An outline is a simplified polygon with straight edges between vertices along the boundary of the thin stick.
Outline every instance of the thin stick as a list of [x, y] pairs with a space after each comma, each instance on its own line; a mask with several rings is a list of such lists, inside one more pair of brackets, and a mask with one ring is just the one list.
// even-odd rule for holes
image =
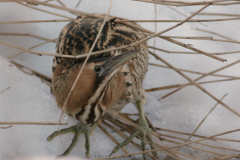
[[236, 154], [225, 156], [220, 157], [212, 159], [208, 159], [211, 160], [223, 160], [233, 158], [240, 158], [240, 153], [239, 153], [237, 154]]
[[[154, 4], [155, 18], [156, 21], [157, 19], [157, 8], [156, 4]], [[157, 22], [155, 22], [155, 32], [157, 32]], [[156, 37], [154, 37], [154, 47], [156, 47]], [[154, 48], [154, 52], [155, 54], [155, 50]]]
[[0, 127], [0, 129], [7, 129], [12, 127], [12, 125], [5, 127]]
[[76, 8], [79, 7], [79, 6], [82, 1], [83, 0], [79, 0], [76, 6]]
[[200, 31], [208, 33], [219, 36], [220, 37], [230, 40], [235, 41], [234, 39], [228, 37], [218, 33], [206, 30], [198, 28], [194, 28], [198, 31]]
[[8, 87], [6, 88], [0, 92], [1, 95], [4, 91], [5, 91], [11, 88], [12, 87]]
[[[198, 88], [208, 95], [216, 101], [219, 102], [219, 103], [230, 111], [234, 113], [235, 114], [240, 117], [240, 114], [236, 111], [230, 107], [229, 106], [218, 99], [213, 95], [197, 83], [193, 80], [187, 76], [179, 70], [169, 63], [163, 59], [159, 56], [155, 54], [154, 56], [161, 61], [171, 68], [173, 69], [183, 77], [189, 81], [189, 82], [193, 84]], [[151, 54], [153, 54], [152, 52]], [[239, 61], [240, 63], [240, 60]]]
[[[104, 17], [96, 15], [90, 13], [84, 12], [74, 9], [72, 9], [65, 7], [53, 4], [40, 1], [34, 0], [16, 0], [14, 1], [21, 2], [27, 2], [35, 4], [37, 4], [50, 7], [53, 8], [65, 11], [72, 13], [78, 14], [82, 14], [84, 15], [93, 17], [102, 19]], [[10, 1], [12, 0], [8, 0]]]
[[43, 20], [29, 21], [1, 21], [0, 24], [16, 24], [31, 23], [35, 23], [50, 22], [68, 22], [72, 20], [66, 19], [58, 19], [56, 20]]
[[[193, 141], [178, 145], [167, 148], [166, 149], [172, 149], [175, 148], [182, 146], [183, 146], [194, 143], [198, 142], [212, 138], [223, 135], [235, 132], [240, 131], [240, 129], [235, 129], [237, 130], [233, 130], [225, 132], [211, 136], [197, 140]], [[161, 149], [158, 149], [145, 151], [139, 152], [128, 154], [118, 156], [112, 157], [107, 157], [95, 159], [96, 160], [111, 159], [117, 158], [124, 157], [132, 155], [136, 155], [146, 153], [157, 151], [165, 150], [165, 149], [165, 148]]]
[[[212, 151], [211, 150], [198, 147], [197, 147], [193, 145], [187, 145], [184, 147], [187, 147], [195, 149], [206, 152], [217, 155], [221, 156], [225, 156], [229, 154], [223, 154], [225, 153]], [[167, 139], [166, 139], [166, 141], [171, 143], [178, 144], [183, 144], [181, 143], [173, 140]]]
[[[173, 130], [161, 128], [155, 127], [156, 129], [161, 131], [173, 133], [185, 135], [192, 135], [189, 133], [187, 133]], [[214, 141], [218, 140], [225, 141], [235, 142], [239, 143], [240, 141], [240, 140], [227, 139], [221, 138], [213, 138], [209, 140], [214, 140]], [[193, 136], [201, 138], [206, 138], [206, 136], [199, 135], [195, 134], [193, 134]]]
[[[181, 84], [171, 85], [159, 87], [147, 89], [145, 89], [145, 92], [150, 92], [162, 90], [171, 89], [180, 87], [181, 88], [192, 85], [193, 85], [195, 84], [187, 83], [185, 84]], [[226, 81], [239, 80], [240, 78], [234, 79], [230, 78], [232, 79], [226, 79], [220, 80], [208, 81], [196, 83], [200, 85], [201, 84], [205, 84], [217, 82], [222, 82]]]
[[57, 0], [59, 3], [60, 4], [64, 7], [67, 7], [59, 0]]
[[[181, 71], [190, 73], [202, 75], [206, 75], [207, 73], [197, 71], [193, 71], [179, 68], [176, 69], [179, 69]], [[210, 74], [209, 76], [221, 77], [228, 78], [233, 78], [231, 79], [236, 78], [240, 78], [240, 77], [231, 76], [218, 74], [213, 73], [215, 74]], [[170, 69], [172, 69], [167, 66], [162, 65], [153, 63], [148, 63], [148, 64], [153, 66], [165, 68]]]
[[68, 125], [68, 123], [64, 123], [52, 122], [24, 122], [26, 121], [21, 122], [17, 121], [19, 122], [0, 122], [0, 125]]
[[142, 2], [153, 3], [165, 5], [180, 6], [187, 6], [200, 5], [204, 5], [212, 3], [212, 5], [229, 5], [240, 4], [239, 2], [235, 2], [223, 3], [215, 3], [218, 2], [222, 2], [227, 1], [229, 0], [211, 1], [206, 1], [196, 2], [176, 1], [165, 1], [165, 0], [161, 2], [152, 1], [144, 0], [133, 0], [136, 1]]
[[[185, 17], [189, 17], [188, 16], [174, 8], [170, 6], [165, 6], [167, 7], [181, 15]], [[200, 24], [205, 26], [206, 27], [208, 25], [202, 24], [204, 23], [199, 22]]]
[[[216, 107], [219, 103], [217, 102], [215, 105], [208, 113], [202, 120], [192, 133], [188, 138], [188, 141], [193, 135], [193, 134], [197, 133], [196, 132], [206, 119]], [[226, 94], [219, 100], [221, 101], [228, 95]], [[178, 151], [182, 148], [180, 147], [176, 150]], [[185, 140], [184, 143], [186, 142]]]
[[[65, 113], [66, 107], [67, 102], [71, 94], [74, 89], [79, 78], [82, 72], [84, 67], [86, 64], [86, 63], [90, 56], [90, 54], [88, 54], [88, 55], [85, 60], [82, 67], [81, 68], [81, 69], [78, 74], [77, 77], [74, 82], [72, 87], [71, 88], [70, 92], [69, 92], [67, 97], [64, 102], [62, 109], [61, 115], [59, 121], [60, 122], [62, 118], [64, 113]], [[94, 48], [96, 43], [99, 38], [103, 28], [106, 22], [112, 7], [113, 1], [114, 0], [111, 0], [111, 1], [108, 11], [99, 31], [98, 32], [97, 37], [96, 37], [94, 42], [89, 52], [90, 53], [92, 52], [93, 48]]]
[[[147, 46], [150, 48], [154, 49], [167, 53], [182, 54], [201, 54], [197, 52], [189, 52], [175, 51], [171, 51], [159, 48], [155, 48], [151, 46]], [[208, 54], [217, 55], [222, 55], [236, 53], [240, 53], [240, 51], [232, 51], [230, 52], [218, 52], [210, 53]]]
[[240, 17], [240, 14], [228, 14], [224, 13], [226, 14], [222, 13], [211, 13], [203, 12], [205, 13], [200, 13], [197, 15], [203, 15], [216, 16], [233, 16], [236, 17], [234, 16]]
[[[191, 23], [200, 22], [211, 22], [224, 21], [239, 20], [240, 18], [240, 17], [236, 17], [234, 18], [230, 18], [214, 19], [194, 19], [187, 21]], [[160, 22], [164, 23], [165, 22], [180, 22], [183, 20], [116, 20], [115, 22], [119, 23], [124, 22], [141, 22], [139, 23], [148, 22], [153, 22], [155, 23]]]
[[31, 6], [27, 4], [17, 2], [17, 3], [25, 6], [32, 9], [40, 11], [46, 13], [54, 15], [65, 18], [72, 20], [75, 20], [75, 18], [70, 17], [56, 13], [45, 10]]
[[[169, 38], [184, 39], [190, 39], [199, 40], [197, 39], [202, 40], [213, 39], [213, 37], [197, 37], [183, 36], [172, 36], [160, 35], [157, 37], [162, 38]], [[129, 30], [125, 29], [117, 29], [115, 30], [123, 31], [127, 31], [127, 32], [139, 34], [144, 35], [151, 36], [152, 34], [142, 32]], [[155, 48], [153, 47], [152, 47], [153, 49]]]
[[[98, 126], [110, 139], [117, 145], [121, 144], [110, 134], [110, 133], [101, 126], [101, 124], [98, 125]], [[129, 154], [129, 152], [123, 147], [120, 148], [127, 154]]]
[[33, 51], [22, 47], [11, 44], [6, 42], [0, 41], [0, 45], [1, 44], [11, 47], [24, 51], [30, 53], [38, 55], [42, 56], [40, 55], [53, 56], [57, 57], [72, 58], [76, 58], [76, 56], [68, 55], [57, 54], [53, 53], [49, 53], [37, 51]]
[[47, 41], [47, 40], [51, 40], [50, 39], [36, 35], [27, 33], [0, 33], [0, 35], [13, 36], [27, 36], [39, 39]]
[[[49, 40], [45, 42], [41, 43], [40, 43], [29, 48], [29, 50], [33, 49], [39, 46], [46, 44], [50, 42], [56, 42], [57, 38], [54, 39], [50, 40]], [[20, 53], [7, 57], [9, 59], [13, 58], [22, 54], [26, 52], [20, 52]]]
[[23, 68], [23, 67], [30, 70], [34, 76], [35, 74], [36, 76], [49, 82], [50, 84], [52, 80], [52, 78], [44, 74], [30, 68], [22, 65], [16, 62], [12, 61], [9, 61], [15, 65], [15, 66], [19, 67]]

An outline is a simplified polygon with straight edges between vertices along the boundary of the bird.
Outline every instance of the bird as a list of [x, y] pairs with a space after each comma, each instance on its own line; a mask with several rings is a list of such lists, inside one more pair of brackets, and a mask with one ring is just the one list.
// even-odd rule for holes
[[[89, 137], [97, 125], [101, 122], [101, 118], [105, 115], [111, 115], [120, 113], [123, 108], [129, 103], [133, 103], [139, 111], [139, 118], [137, 123], [140, 128], [136, 127], [132, 135], [119, 145], [114, 148], [111, 154], [115, 153], [122, 146], [127, 144], [127, 142], [139, 134], [143, 135], [142, 142], [142, 150], [146, 151], [146, 136], [149, 140], [151, 149], [155, 149], [147, 121], [146, 121], [143, 108], [145, 104], [146, 98], [145, 92], [142, 84], [148, 68], [148, 49], [147, 42], [145, 41], [132, 47], [122, 49], [94, 55], [91, 55], [83, 69], [82, 74], [79, 79], [67, 102], [65, 112], [71, 117], [79, 121], [76, 125], [62, 130], [53, 132], [46, 140], [50, 141], [57, 136], [71, 132], [75, 134], [71, 144], [67, 150], [59, 156], [65, 156], [69, 155], [71, 151], [77, 143], [79, 135], [83, 133], [86, 141], [85, 145], [86, 151], [85, 156], [90, 159], [90, 148]], [[104, 20], [105, 14], [94, 13], [95, 16], [90, 16], [82, 15], [78, 16], [75, 20], [66, 25], [62, 30], [58, 38], [56, 46], [56, 54], [69, 55], [79, 55], [89, 53], [91, 47]], [[59, 57], [55, 56], [53, 59], [52, 70], [53, 79], [52, 80], [52, 90], [59, 108], [62, 109], [63, 105], [80, 70], [83, 66], [85, 58], [79, 58], [81, 59]], [[105, 24], [93, 51], [100, 51], [131, 44], [146, 38], [140, 31], [120, 23], [115, 23], [114, 20], [127, 20], [124, 18], [109, 16], [109, 19]], [[146, 154], [143, 154], [143, 160], [147, 159]], [[157, 158], [157, 151], [152, 154]], [[104, 18], [94, 18], [99, 15]], [[136, 22], [130, 23], [139, 26]]]

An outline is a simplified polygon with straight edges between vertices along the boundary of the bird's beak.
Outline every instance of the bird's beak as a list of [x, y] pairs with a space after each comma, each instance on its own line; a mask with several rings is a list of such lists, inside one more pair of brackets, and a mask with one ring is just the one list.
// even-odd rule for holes
[[110, 58], [106, 60], [106, 62], [104, 64], [104, 72], [103, 70], [102, 74], [107, 74], [111, 73], [115, 71], [121, 67], [125, 64], [136, 55], [142, 50], [130, 50], [132, 51], [125, 52], [121, 54]]

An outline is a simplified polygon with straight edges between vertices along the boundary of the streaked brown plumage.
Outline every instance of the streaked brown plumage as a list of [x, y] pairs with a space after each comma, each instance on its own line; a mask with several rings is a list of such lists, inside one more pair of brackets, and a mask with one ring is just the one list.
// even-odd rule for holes
[[[135, 104], [139, 111], [139, 116], [138, 125], [143, 128], [139, 130], [136, 128], [133, 134], [136, 135], [140, 133], [145, 137], [142, 141], [143, 150], [146, 150], [146, 135], [150, 142], [151, 149], [155, 149], [151, 136], [143, 111], [143, 105], [145, 102], [145, 93], [142, 84], [144, 78], [147, 71], [148, 63], [148, 50], [147, 43], [144, 42], [131, 48], [124, 49], [92, 56], [87, 63], [70, 97], [67, 102], [66, 109], [66, 113], [72, 117], [80, 121], [79, 124], [52, 134], [48, 138], [49, 141], [60, 134], [64, 134], [68, 132], [74, 132], [75, 135], [71, 144], [67, 150], [62, 155], [68, 155], [76, 144], [80, 134], [84, 132], [86, 140], [86, 157], [90, 157], [89, 149], [90, 151], [89, 137], [95, 126], [99, 124], [99, 119], [106, 113], [111, 115], [119, 113], [124, 106], [129, 103]], [[91, 17], [80, 16], [74, 21], [65, 26], [59, 36], [56, 48], [56, 54], [77, 55], [88, 53], [93, 43], [102, 24], [105, 15], [99, 14], [103, 16], [102, 20]], [[83, 64], [84, 59], [75, 59], [54, 57], [52, 70], [53, 72], [53, 78], [52, 89], [59, 107], [62, 108], [66, 98], [69, 93], [74, 82]], [[142, 34], [137, 34], [129, 31], [139, 31], [124, 25], [113, 23], [113, 21], [107, 21], [93, 51], [98, 51], [128, 45], [145, 38]], [[112, 153], [115, 153], [120, 147], [116, 146]], [[157, 153], [153, 152], [154, 156], [157, 157]], [[143, 158], [146, 159], [145, 153]], [[109, 18], [115, 18], [111, 16]], [[123, 142], [122, 144], [128, 144]]]
[[[143, 102], [146, 96], [142, 87], [142, 82], [145, 76], [148, 64], [148, 55], [146, 42], [145, 42], [135, 47], [114, 52], [91, 56], [90, 59], [94, 59], [99, 58], [113, 56], [120, 54], [129, 50], [137, 49], [141, 49], [141, 53], [128, 62], [118, 73], [111, 82], [109, 87], [103, 99], [103, 102], [106, 106], [105, 112], [110, 109], [118, 112], [129, 102], [133, 103], [137, 100], [142, 100]], [[74, 21], [65, 26], [60, 34], [56, 48], [57, 54], [76, 55], [88, 53], [92, 44], [96, 37], [98, 31], [104, 19], [97, 19], [89, 17], [80, 16]], [[61, 108], [81, 67], [82, 63], [85, 59], [80, 59], [80, 60], [55, 57], [53, 61], [53, 92], [59, 107]], [[122, 30], [136, 30], [120, 24], [111, 24], [111, 22], [107, 22], [103, 29], [102, 33], [93, 51], [97, 51], [105, 49], [113, 48], [133, 43], [146, 37], [142, 35], [128, 32]], [[83, 73], [72, 94], [72, 95], [68, 101], [66, 112], [74, 118], [79, 119], [76, 115], [81, 112], [83, 107], [96, 90], [93, 80], [95, 75], [88, 68], [95, 64], [88, 63], [84, 69]], [[111, 90], [117, 92], [110, 92]], [[94, 121], [88, 121], [91, 123]]]

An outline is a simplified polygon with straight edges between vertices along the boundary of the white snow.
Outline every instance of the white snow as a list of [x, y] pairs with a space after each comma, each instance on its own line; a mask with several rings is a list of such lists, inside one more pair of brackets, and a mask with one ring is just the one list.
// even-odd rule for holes
[[[1, 45], [0, 50], [0, 92], [8, 87], [9, 89], [0, 94], [0, 121], [28, 121], [57, 122], [59, 118], [60, 112], [50, 91], [50, 88], [37, 77], [28, 75], [20, 71], [5, 58], [20, 52], [19, 50]], [[187, 132], [191, 133], [210, 110], [217, 102], [194, 86], [189, 86], [161, 101], [157, 100], [174, 89], [147, 93], [147, 102], [145, 108], [146, 113], [154, 125], [158, 127]], [[47, 156], [54, 157], [62, 153], [70, 145], [73, 135], [70, 133], [56, 138], [51, 142], [47, 142], [46, 137], [59, 128], [56, 126], [16, 125], [8, 129], [0, 129], [0, 159], [5, 160]], [[197, 71], [206, 72], [206, 73], [231, 63], [240, 59], [240, 53], [218, 56], [229, 60], [226, 62], [219, 62], [203, 55], [189, 55], [169, 54], [157, 51], [155, 52], [176, 67]], [[217, 32], [230, 37], [236, 40], [240, 40], [240, 25], [239, 21], [230, 21], [226, 22], [215, 22], [205, 23], [209, 27], [205, 27], [198, 23], [187, 23], [179, 27], [164, 34], [165, 35], [190, 36], [213, 36], [210, 34], [199, 32], [191, 28], [201, 28]], [[239, 128], [240, 118], [219, 104], [198, 130], [196, 134], [208, 136]], [[12, 24], [10, 25], [0, 24], [0, 28], [1, 32], [17, 33], [30, 33], [52, 39], [56, 38], [61, 30], [67, 23], [58, 22], [54, 23]], [[154, 19], [154, 8], [153, 4], [143, 3], [125, 0], [119, 1], [115, 0], [110, 14], [131, 19]], [[0, 8], [0, 21], [13, 21], [43, 19], [61, 19], [63, 18], [29, 9], [16, 3], [1, 3]], [[201, 85], [219, 99], [228, 92], [228, 96], [222, 101], [240, 113], [240, 85], [239, 80], [228, 82], [221, 82]], [[150, 66], [144, 84], [144, 89], [174, 84], [185, 83], [189, 82], [172, 70]], [[51, 77], [51, 67], [52, 57], [31, 55], [27, 52], [13, 59], [19, 63], [34, 69]], [[115, 144], [97, 127], [91, 137], [91, 158], [108, 156]], [[182, 40], [176, 39], [182, 42], [193, 44], [195, 47], [208, 52], [220, 52], [240, 50], [239, 44], [217, 42], [197, 40]], [[79, 8], [79, 10], [91, 13], [106, 13], [110, 4], [109, 0], [100, 1], [88, 0], [83, 0]], [[28, 48], [44, 41], [28, 37], [16, 36], [0, 36], [0, 40], [24, 47]], [[184, 19], [184, 17], [164, 6], [158, 5], [158, 19]], [[203, 11], [208, 12], [240, 14], [238, 6], [210, 6]], [[81, 135], [79, 142], [71, 153], [71, 156], [84, 158], [85, 154], [85, 150], [84, 145], [85, 141], [83, 135]], [[161, 39], [157, 39], [157, 47], [168, 50], [183, 51], [190, 51], [181, 47], [168, 42]], [[200, 159], [213, 158], [212, 154], [183, 147], [181, 151], [190, 155], [194, 155]], [[236, 76], [240, 76], [239, 68], [240, 64], [237, 64], [218, 73], [222, 74]], [[217, 141], [218, 142], [209, 141], [206, 143], [238, 149], [240, 148], [240, 143]], [[55, 47], [54, 42], [38, 47], [35, 50], [54, 53]], [[197, 7], [179, 7], [175, 8], [189, 15], [201, 7]], [[158, 23], [158, 31], [164, 30], [176, 23]], [[60, 128], [65, 128], [77, 123], [66, 115], [62, 121], [70, 123], [68, 126], [60, 126]], [[239, 132], [226, 135], [221, 137], [240, 140]], [[69, 7], [74, 8], [77, 2], [76, 0], [61, 0]], [[131, 104], [126, 106], [123, 112], [137, 113], [136, 109]], [[46, 9], [66, 15], [75, 17], [69, 13], [46, 7], [38, 6], [41, 8]], [[154, 30], [154, 23], [139, 23], [145, 28]], [[221, 18], [214, 16], [198, 16], [193, 19]], [[139, 151], [130, 144], [125, 148], [133, 152]], [[221, 79], [214, 77], [206, 77], [202, 81]], [[116, 133], [112, 133], [119, 142], [124, 141]], [[194, 79], [200, 76], [193, 74], [187, 73], [185, 74]], [[149, 62], [163, 64], [151, 57]], [[233, 152], [224, 152], [221, 150], [214, 150], [228, 154], [233, 154]], [[121, 150], [114, 155], [124, 154]], [[153, 40], [150, 40], [148, 44], [153, 45]], [[142, 158], [139, 154], [136, 158]], [[166, 131], [161, 133], [169, 134]], [[213, 37], [220, 39], [218, 36]]]

